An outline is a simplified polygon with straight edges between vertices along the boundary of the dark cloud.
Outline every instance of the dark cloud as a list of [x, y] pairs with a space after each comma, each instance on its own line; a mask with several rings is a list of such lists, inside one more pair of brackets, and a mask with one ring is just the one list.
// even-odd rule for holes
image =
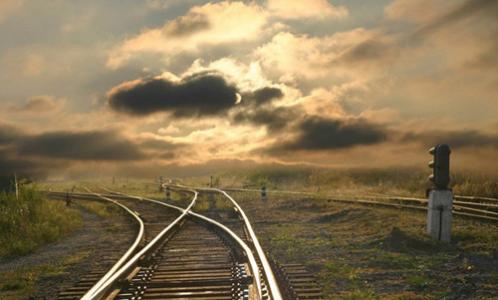
[[103, 160], [107, 161], [130, 160], [137, 160], [146, 158], [137, 145], [125, 138], [115, 131], [104, 131], [70, 132], [60, 131], [58, 132], [53, 132], [32, 136], [25, 136], [16, 142], [16, 148], [20, 154], [33, 156], [75, 160]]
[[217, 74], [209, 73], [199, 73], [185, 78], [181, 81], [177, 83], [162, 78], [146, 79], [134, 84], [127, 85], [123, 85], [113, 90], [109, 96], [109, 103], [111, 108], [117, 111], [132, 115], [141, 116], [159, 112], [172, 112], [175, 117], [192, 117], [208, 115], [214, 115], [227, 110], [235, 105], [237, 98], [237, 88], [227, 83], [223, 77]]
[[21, 134], [19, 130], [16, 128], [10, 125], [4, 124], [0, 124], [0, 146], [9, 144], [16, 140], [19, 136]]
[[259, 89], [249, 93], [245, 93], [242, 97], [242, 103], [252, 105], [262, 105], [270, 102], [273, 100], [279, 99], [284, 96], [283, 92], [279, 88], [271, 87], [265, 87], [260, 89]]
[[32, 180], [45, 178], [50, 170], [54, 170], [56, 168], [62, 167], [61, 163], [42, 161], [31, 158], [17, 156], [12, 150], [0, 149], [0, 192], [3, 191], [11, 190], [14, 179], [14, 173], [20, 179], [28, 179]]
[[464, 130], [460, 131], [432, 131], [417, 133], [410, 133], [406, 134], [402, 137], [402, 141], [407, 142], [415, 141], [420, 143], [427, 147], [430, 147], [437, 144], [445, 143], [455, 148], [472, 147], [491, 147], [498, 148], [498, 135], [492, 135], [486, 134], [473, 130]]
[[13, 111], [27, 113], [45, 113], [55, 111], [61, 107], [61, 103], [53, 98], [49, 96], [37, 96], [29, 99], [24, 105], [13, 107]]
[[393, 45], [381, 41], [376, 39], [369, 39], [352, 47], [343, 53], [338, 59], [348, 62], [355, 62], [372, 61], [392, 56], [394, 49]]
[[162, 140], [149, 138], [151, 139], [146, 139], [140, 142], [140, 147], [142, 148], [161, 151], [162, 150], [170, 150], [179, 148], [184, 146], [184, 144], [174, 143]]
[[467, 0], [466, 2], [452, 11], [437, 19], [431, 23], [420, 28], [414, 33], [414, 36], [430, 34], [438, 30], [443, 27], [451, 25], [462, 20], [478, 14], [485, 16], [486, 15], [492, 18], [498, 18], [498, 1], [494, 0]]
[[236, 123], [247, 123], [261, 126], [265, 126], [271, 131], [278, 131], [283, 129], [287, 127], [294, 120], [298, 117], [298, 113], [292, 109], [281, 107], [276, 108], [271, 108], [249, 109], [240, 111], [233, 116], [232, 122]]
[[[413, 32], [402, 37], [397, 40], [390, 41], [382, 41], [382, 34], [379, 34], [375, 37], [359, 43], [348, 49], [337, 58], [332, 61], [332, 64], [340, 62], [352, 63], [369, 61], [372, 62], [384, 62], [385, 60], [393, 59], [399, 54], [403, 47], [412, 47], [414, 42], [419, 38], [432, 33], [442, 28], [453, 24], [467, 18], [477, 15], [485, 17], [492, 17], [495, 21], [498, 17], [498, 1], [494, 0], [467, 0], [465, 3], [448, 13], [430, 23], [419, 28]], [[493, 48], [489, 53], [486, 53], [480, 58], [485, 61], [490, 60], [496, 61], [496, 56]]]
[[[465, 64], [463, 68], [478, 69], [476, 70], [485, 69], [496, 71], [498, 68], [498, 40], [491, 44], [489, 48], [484, 51], [474, 59]], [[497, 33], [498, 35], [498, 30]]]
[[[12, 177], [15, 173], [21, 177], [42, 177], [46, 175], [49, 167], [47, 163], [41, 162], [31, 158], [21, 157], [23, 158], [18, 157], [13, 151], [9, 150], [0, 150], [0, 177]], [[56, 165], [55, 163], [52, 167]]]
[[327, 119], [319, 117], [308, 117], [299, 122], [296, 129], [298, 134], [293, 140], [278, 144], [271, 150], [282, 150], [286, 151], [293, 150], [326, 150], [347, 148], [360, 145], [367, 145], [380, 143], [387, 139], [387, 134], [386, 129], [378, 125], [372, 124], [360, 119], [349, 120]]
[[170, 36], [174, 36], [176, 37], [183, 36], [198, 32], [204, 30], [209, 29], [210, 25], [209, 21], [205, 15], [197, 14], [188, 14], [172, 21], [167, 24], [164, 29], [165, 33]]
[[159, 158], [164, 159], [172, 159], [176, 158], [177, 155], [173, 152], [165, 152], [161, 154], [160, 154]]

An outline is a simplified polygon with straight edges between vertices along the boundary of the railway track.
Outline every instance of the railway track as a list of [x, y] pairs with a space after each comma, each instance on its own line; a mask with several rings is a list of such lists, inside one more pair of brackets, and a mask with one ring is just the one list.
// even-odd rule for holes
[[[135, 224], [136, 235], [127, 249], [109, 249], [93, 270], [81, 278], [75, 285], [60, 292], [58, 299], [205, 299], [323, 299], [321, 289], [303, 265], [282, 265], [265, 254], [244, 211], [226, 191], [212, 188], [191, 188], [177, 185], [170, 188], [190, 197], [188, 207], [182, 207], [158, 200], [123, 194], [105, 189], [100, 193], [72, 193], [74, 199], [93, 201], [104, 201], [120, 207]], [[453, 214], [485, 221], [498, 222], [498, 199], [462, 196], [454, 196]], [[354, 197], [325, 197], [328, 201], [423, 211], [427, 209], [427, 200], [419, 198], [371, 195]], [[203, 199], [209, 203], [205, 209], [196, 209], [199, 192], [203, 195]], [[220, 199], [227, 202], [229, 209], [219, 210], [214, 203]], [[66, 193], [48, 192], [47, 196], [64, 200]], [[294, 195], [315, 196], [311, 193], [289, 192]], [[260, 192], [256, 190], [234, 189], [234, 192]], [[277, 191], [283, 194], [287, 191]]]
[[[297, 264], [280, 264], [275, 260], [267, 257], [258, 241], [247, 216], [237, 202], [224, 190], [212, 188], [195, 188], [206, 193], [212, 197], [218, 197], [217, 201], [224, 200], [232, 207], [236, 213], [234, 214], [229, 211], [221, 214], [219, 209], [206, 212], [209, 216], [225, 224], [237, 233], [247, 244], [252, 246], [255, 252], [260, 253], [257, 257], [262, 259], [258, 259], [258, 266], [263, 270], [272, 270], [273, 277], [271, 281], [273, 285], [278, 285], [282, 295], [283, 299], [323, 299], [322, 290], [316, 281], [314, 277], [303, 265]], [[264, 289], [267, 282], [266, 278], [262, 278]]]
[[[358, 204], [370, 206], [426, 211], [428, 200], [423, 198], [373, 195], [357, 196], [319, 195], [315, 193], [279, 190], [272, 193], [314, 197], [320, 197], [330, 201], [343, 203]], [[493, 198], [455, 195], [453, 203], [453, 215], [484, 221], [498, 222], [498, 199]], [[226, 188], [225, 191], [241, 192], [260, 193], [260, 190], [252, 189]]]
[[[76, 197], [90, 201], [102, 201], [109, 203], [118, 207], [131, 219], [135, 226], [135, 233], [125, 232], [119, 232], [116, 237], [123, 234], [134, 235], [130, 242], [121, 249], [116, 249], [114, 245], [104, 245], [103, 249], [99, 249], [99, 253], [101, 257], [98, 263], [94, 265], [91, 271], [83, 276], [73, 285], [59, 292], [58, 299], [64, 300], [71, 299], [80, 299], [84, 294], [95, 286], [99, 286], [109, 278], [111, 274], [124, 264], [125, 261], [130, 258], [133, 253], [140, 247], [140, 243], [143, 243], [145, 236], [145, 226], [143, 220], [136, 211], [110, 198], [104, 197], [97, 199], [91, 195], [87, 194], [75, 194]], [[59, 192], [49, 192], [47, 196], [57, 199], [65, 199], [67, 194]]]
[[[113, 267], [99, 279], [103, 268], [97, 273], [92, 273], [92, 281], [84, 279], [76, 286], [60, 293], [60, 299], [230, 299], [322, 299], [321, 291], [311, 275], [305, 272], [304, 267], [285, 271], [283, 267], [267, 259], [245, 214], [235, 201], [228, 194], [218, 190], [204, 190], [205, 193], [221, 193], [230, 200], [239, 219], [228, 227], [212, 218], [191, 211], [197, 200], [198, 192], [184, 187], [175, 187], [183, 192], [188, 191], [193, 195], [189, 207], [183, 208], [156, 200], [108, 192], [107, 195], [86, 193], [73, 194], [73, 198], [88, 200], [100, 199], [111, 202], [135, 213], [135, 219], [142, 221], [144, 229], [137, 247], [129, 251], [126, 258], [122, 257]], [[62, 198], [65, 194], [49, 192], [49, 196]], [[289, 286], [292, 279], [295, 286]]]

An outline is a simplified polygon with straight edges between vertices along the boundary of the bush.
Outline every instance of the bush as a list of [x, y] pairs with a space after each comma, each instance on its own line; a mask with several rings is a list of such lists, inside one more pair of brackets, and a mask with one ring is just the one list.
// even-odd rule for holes
[[81, 219], [78, 213], [73, 209], [67, 208], [64, 203], [45, 199], [37, 192], [32, 188], [22, 188], [20, 191], [20, 196], [17, 201], [15, 194], [2, 192], [0, 195], [0, 257], [6, 256], [23, 255], [31, 252], [41, 245], [56, 241], [76, 228], [81, 225]]

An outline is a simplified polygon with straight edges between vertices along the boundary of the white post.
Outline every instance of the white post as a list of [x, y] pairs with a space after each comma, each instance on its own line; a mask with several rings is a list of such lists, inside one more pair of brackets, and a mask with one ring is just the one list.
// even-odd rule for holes
[[15, 186], [15, 190], [16, 200], [19, 201], [19, 186], [16, 173], [14, 173]]
[[433, 238], [442, 241], [447, 242], [451, 241], [452, 210], [453, 198], [452, 190], [438, 190], [437, 189], [429, 191], [427, 223], [427, 233]]

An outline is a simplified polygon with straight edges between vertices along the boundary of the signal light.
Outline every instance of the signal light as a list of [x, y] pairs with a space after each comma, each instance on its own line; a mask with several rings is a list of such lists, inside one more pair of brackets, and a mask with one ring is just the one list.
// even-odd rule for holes
[[429, 166], [433, 171], [431, 175], [430, 174], [429, 179], [433, 184], [436, 189], [444, 190], [448, 189], [448, 185], [450, 181], [450, 177], [449, 166], [450, 162], [449, 158], [451, 151], [450, 147], [446, 144], [438, 144], [438, 145], [430, 149], [429, 152], [433, 156], [433, 160], [429, 162]]

